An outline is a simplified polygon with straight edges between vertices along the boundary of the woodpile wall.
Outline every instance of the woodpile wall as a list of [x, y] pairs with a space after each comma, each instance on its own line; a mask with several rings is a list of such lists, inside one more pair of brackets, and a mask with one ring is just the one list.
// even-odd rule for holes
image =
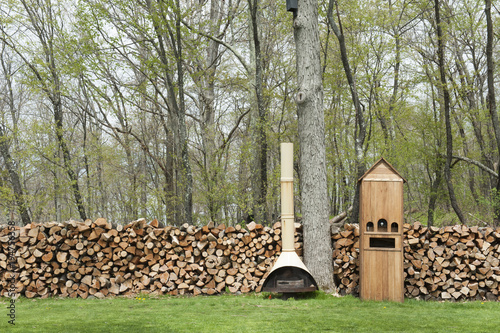
[[[131, 295], [142, 292], [177, 295], [190, 294], [194, 295], [259, 291], [264, 280], [281, 250], [281, 227], [279, 222], [270, 228], [252, 222], [244, 228], [210, 224], [202, 227], [189, 226], [159, 228], [156, 219], [148, 224], [143, 220], [114, 228], [104, 218], [97, 221], [33, 224], [12, 231], [5, 225], [0, 230], [0, 295], [6, 296], [11, 292], [31, 298], [57, 296], [86, 298], [90, 296], [99, 297], [118, 295]], [[404, 257], [405, 297], [441, 300], [500, 300], [500, 229], [457, 226], [427, 228], [417, 223], [404, 226]], [[343, 229], [332, 234], [334, 273], [340, 294], [358, 294], [358, 282], [359, 228], [355, 225], [346, 224]], [[302, 246], [301, 225], [296, 223], [295, 244], [297, 252], [301, 256]]]
[[[65, 297], [105, 297], [109, 295], [127, 295], [143, 292], [177, 295], [188, 294], [214, 294], [228, 291], [233, 293], [259, 291], [264, 276], [281, 250], [280, 223], [271, 228], [250, 222], [245, 229], [240, 226], [232, 227], [211, 224], [201, 227], [189, 226], [159, 228], [156, 220], [147, 225], [143, 219], [127, 225], [114, 228], [104, 218], [93, 222], [89, 220], [84, 223], [79, 222], [32, 224], [21, 228], [17, 227], [13, 237], [7, 226], [0, 231], [0, 262], [1, 296], [7, 296], [15, 284], [15, 294], [20, 294], [29, 298], [61, 295]], [[17, 269], [12, 270], [12, 258]], [[297, 248], [302, 246], [297, 238]]]

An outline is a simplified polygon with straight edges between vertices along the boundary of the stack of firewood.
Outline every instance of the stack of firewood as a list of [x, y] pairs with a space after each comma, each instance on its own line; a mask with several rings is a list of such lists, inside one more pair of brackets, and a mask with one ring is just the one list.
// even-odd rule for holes
[[[276, 223], [272, 229], [252, 222], [244, 228], [239, 225], [228, 227], [211, 223], [201, 228], [186, 224], [180, 227], [159, 228], [156, 219], [148, 224], [142, 219], [124, 226], [119, 225], [115, 228], [103, 218], [95, 221], [35, 224], [16, 229], [15, 246], [17, 267], [14, 273], [7, 263], [7, 253], [10, 240], [8, 228], [0, 229], [0, 261], [1, 295], [7, 295], [7, 280], [15, 273], [16, 292], [29, 298], [59, 295], [70, 297], [104, 297], [110, 295], [128, 295], [144, 291], [165, 294], [213, 294], [225, 291], [236, 292], [259, 291], [264, 277], [281, 251], [281, 223]], [[299, 236], [296, 232], [296, 245], [300, 253], [302, 246]]]
[[[60, 295], [70, 297], [103, 297], [117, 295], [130, 295], [142, 292], [177, 295], [259, 291], [281, 250], [281, 225], [278, 221], [272, 228], [251, 222], [246, 227], [217, 225], [213, 223], [200, 227], [190, 225], [159, 227], [156, 219], [149, 223], [142, 219], [126, 225], [113, 226], [103, 218], [95, 221], [34, 224], [16, 229], [14, 233], [6, 226], [0, 228], [0, 294], [5, 297], [15, 285], [15, 293], [31, 298]], [[407, 297], [443, 300], [462, 300], [477, 299], [500, 300], [500, 229], [457, 226], [427, 228], [417, 222], [412, 225], [404, 224], [404, 262], [405, 292]], [[347, 225], [332, 234], [334, 273], [337, 286], [341, 294], [359, 294], [359, 229], [357, 225]], [[302, 255], [302, 226], [296, 223], [295, 246], [298, 255]], [[13, 271], [12, 257], [17, 265]]]
[[405, 257], [406, 297], [420, 297], [426, 299], [461, 300], [470, 299], [477, 299], [500, 300], [499, 294], [500, 270], [499, 262], [500, 250], [500, 229], [471, 227], [461, 225], [449, 226], [442, 228], [433, 227], [427, 228], [417, 222], [412, 225], [405, 225], [404, 257]]
[[351, 294], [357, 295], [359, 292], [358, 288], [359, 282], [359, 230], [358, 225], [345, 224], [343, 230], [332, 235], [333, 245], [334, 275], [337, 288], [342, 295]]

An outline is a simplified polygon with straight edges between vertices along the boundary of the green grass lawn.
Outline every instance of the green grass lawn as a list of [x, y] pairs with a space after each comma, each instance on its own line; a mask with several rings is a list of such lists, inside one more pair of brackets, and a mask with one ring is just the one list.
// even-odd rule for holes
[[344, 332], [500, 332], [500, 302], [475, 302], [453, 303], [407, 300], [403, 303], [362, 301], [351, 296], [338, 298], [318, 293], [312, 296], [284, 301], [277, 297], [269, 298], [269, 294], [264, 294], [182, 297], [150, 297], [144, 294], [140, 298], [82, 299], [18, 299], [15, 304], [15, 326], [9, 325], [8, 309], [9, 299], [4, 298], [0, 299], [0, 306], [4, 309], [0, 326], [0, 332], [119, 332], [123, 333], [150, 332]]

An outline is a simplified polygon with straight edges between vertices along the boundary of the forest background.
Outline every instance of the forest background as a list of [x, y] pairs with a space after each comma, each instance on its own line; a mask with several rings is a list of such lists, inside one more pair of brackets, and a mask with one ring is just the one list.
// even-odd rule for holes
[[[253, 0], [10, 0], [0, 3], [0, 224], [12, 218], [21, 223], [104, 217], [115, 223], [126, 223], [141, 217], [177, 226], [184, 223], [204, 224], [210, 221], [232, 225], [251, 219], [268, 224], [279, 217], [279, 143], [294, 142], [298, 159], [297, 90], [292, 14], [286, 12], [285, 1]], [[383, 156], [405, 177], [405, 219], [433, 225], [464, 223], [490, 226], [498, 222], [500, 134], [494, 91], [499, 89], [499, 70], [494, 68], [494, 59], [500, 59], [500, 7], [488, 0], [360, 0], [318, 1], [324, 96], [325, 138], [330, 216], [334, 216], [354, 205], [358, 175]], [[342, 61], [338, 39], [327, 19], [329, 7], [343, 37], [360, 105], [355, 106]], [[300, 186], [296, 181], [295, 212], [301, 216]], [[435, 2], [440, 4], [440, 25], [436, 24]], [[296, 163], [296, 179], [300, 178], [300, 163]]]

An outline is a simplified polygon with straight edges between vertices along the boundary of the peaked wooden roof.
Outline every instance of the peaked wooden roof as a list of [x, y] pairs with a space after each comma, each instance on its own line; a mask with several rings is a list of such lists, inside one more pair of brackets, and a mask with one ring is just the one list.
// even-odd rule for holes
[[[397, 176], [403, 180], [403, 182], [407, 182], [405, 178], [403, 178], [395, 168], [386, 160], [382, 157], [376, 162], [367, 170], [363, 176], [359, 178], [358, 182], [362, 181], [363, 179], [372, 174], [383, 174], [387, 175], [387, 174], [386, 170]], [[391, 179], [387, 179], [385, 180], [389, 180]]]

